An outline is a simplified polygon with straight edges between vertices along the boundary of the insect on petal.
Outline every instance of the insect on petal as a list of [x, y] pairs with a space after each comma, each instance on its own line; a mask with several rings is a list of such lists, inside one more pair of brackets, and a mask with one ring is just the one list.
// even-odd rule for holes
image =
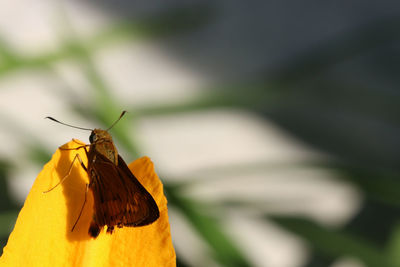
[[[154, 170], [153, 162], [147, 157], [140, 158], [128, 165], [129, 168], [139, 181], [151, 194], [159, 207], [160, 213], [159, 219], [150, 225], [139, 227], [130, 227], [116, 228], [111, 236], [104, 231], [95, 239], [91, 238], [87, 231], [93, 215], [93, 197], [90, 190], [87, 195], [87, 201], [81, 217], [72, 233], [71, 228], [76, 220], [83, 203], [88, 175], [77, 160], [73, 165], [70, 174], [63, 183], [47, 193], [43, 193], [62, 179], [68, 171], [74, 157], [78, 152], [86, 165], [86, 155], [82, 148], [78, 150], [58, 150], [44, 167], [36, 179], [26, 200], [0, 259], [0, 266], [134, 266], [175, 266], [175, 253], [171, 239], [167, 208], [167, 201], [163, 193], [163, 186]], [[74, 148], [80, 145], [72, 141], [62, 147]]]

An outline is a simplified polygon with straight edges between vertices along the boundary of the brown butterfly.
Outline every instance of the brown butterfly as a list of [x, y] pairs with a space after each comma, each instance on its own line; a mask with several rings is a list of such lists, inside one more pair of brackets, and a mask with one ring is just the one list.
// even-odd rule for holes
[[[118, 153], [111, 136], [108, 132], [122, 117], [127, 112], [123, 111], [120, 116], [107, 130], [95, 129], [94, 130], [75, 126], [63, 123], [51, 117], [45, 117], [64, 125], [85, 130], [90, 130], [91, 134], [89, 138], [90, 145], [84, 145], [69, 150], [74, 150], [83, 148], [85, 150], [88, 160], [87, 168], [78, 153], [71, 164], [71, 168], [76, 159], [80, 160], [81, 165], [89, 175], [89, 184], [86, 185], [85, 199], [78, 217], [71, 231], [73, 231], [82, 213], [86, 201], [86, 197], [88, 190], [92, 190], [94, 198], [94, 214], [88, 232], [91, 237], [96, 238], [105, 225], [107, 228], [107, 233], [112, 233], [116, 225], [119, 229], [125, 226], [133, 227], [149, 225], [159, 218], [159, 210], [157, 205], [150, 193], [144, 188], [132, 173], [124, 161]], [[68, 175], [66, 175], [58, 184], [46, 192], [50, 191], [63, 182]], [[86, 148], [89, 146], [89, 152]]]

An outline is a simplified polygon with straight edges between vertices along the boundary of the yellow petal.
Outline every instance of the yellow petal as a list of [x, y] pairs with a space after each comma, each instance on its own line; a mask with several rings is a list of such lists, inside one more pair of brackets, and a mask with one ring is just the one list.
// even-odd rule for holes
[[[175, 252], [171, 240], [167, 208], [167, 201], [163, 193], [163, 186], [154, 170], [153, 162], [147, 157], [140, 158], [128, 165], [131, 171], [154, 198], [160, 210], [160, 218], [150, 225], [141, 227], [130, 227], [116, 228], [113, 234], [107, 234], [104, 229], [95, 240], [88, 235], [88, 230], [93, 212], [93, 197], [90, 190], [87, 195], [87, 201], [82, 214], [73, 232], [71, 232], [72, 227], [77, 219], [84, 201], [86, 185], [89, 181], [88, 175], [76, 159], [71, 168], [71, 163], [76, 154], [80, 155], [85, 165], [87, 165], [87, 158], [83, 149], [75, 150], [59, 150], [53, 156], [50, 162], [46, 164], [36, 179], [19, 215], [16, 224], [0, 259], [0, 266], [83, 266], [87, 267], [98, 266], [176, 266]], [[47, 193], [42, 193], [53, 187], [66, 175], [68, 175], [63, 183]], [[72, 141], [62, 147], [73, 148], [79, 146], [78, 142]]]

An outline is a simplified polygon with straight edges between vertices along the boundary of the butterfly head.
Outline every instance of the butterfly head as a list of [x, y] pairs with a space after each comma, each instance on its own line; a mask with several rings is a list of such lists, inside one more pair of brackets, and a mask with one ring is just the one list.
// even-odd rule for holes
[[89, 138], [90, 143], [93, 144], [100, 141], [111, 141], [112, 143], [112, 138], [110, 134], [107, 131], [99, 129], [94, 129], [91, 133], [90, 137]]
[[107, 131], [99, 129], [94, 129], [91, 134], [89, 138], [90, 144], [91, 142], [90, 149], [90, 150], [95, 151], [98, 153], [102, 154], [104, 156], [109, 160], [115, 164], [117, 164], [118, 153], [111, 136]]

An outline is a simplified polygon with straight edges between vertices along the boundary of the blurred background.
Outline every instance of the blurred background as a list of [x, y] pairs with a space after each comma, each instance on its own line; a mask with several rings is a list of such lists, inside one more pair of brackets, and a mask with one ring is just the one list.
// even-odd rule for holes
[[88, 143], [87, 132], [61, 126], [43, 118], [48, 115], [77, 126], [107, 128], [124, 109], [130, 111], [111, 132], [124, 159], [128, 162], [145, 155], [151, 157], [164, 184], [169, 206], [171, 229], [179, 266], [354, 267], [400, 267], [400, 129], [399, 121], [400, 5], [398, 1], [261, 1], [126, 1], [93, 1], [89, 0], [49, 1], [8, 0], [0, 3], [0, 195], [0, 245], [4, 246], [26, 196], [36, 176], [58, 147], [75, 137]]

